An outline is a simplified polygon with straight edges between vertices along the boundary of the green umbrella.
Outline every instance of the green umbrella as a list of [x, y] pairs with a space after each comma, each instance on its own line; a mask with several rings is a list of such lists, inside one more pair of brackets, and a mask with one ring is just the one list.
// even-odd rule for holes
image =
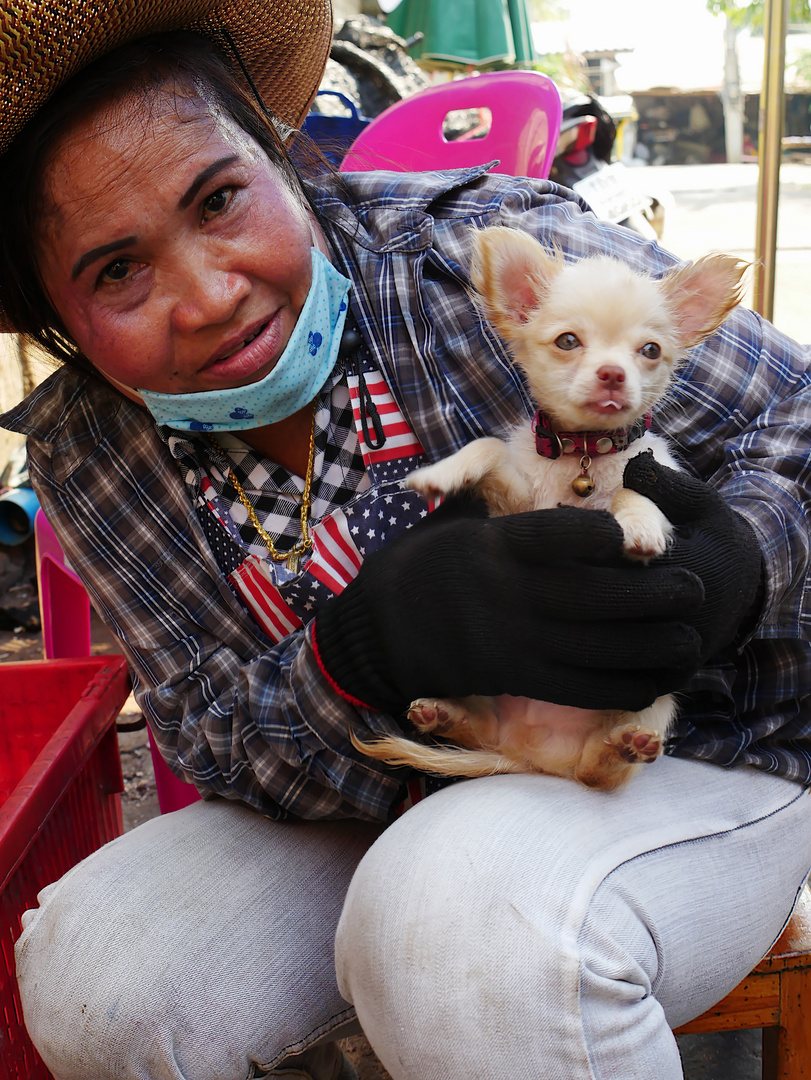
[[526, 0], [403, 0], [388, 17], [387, 26], [405, 39], [420, 31], [425, 37], [410, 50], [412, 56], [425, 68], [482, 69], [530, 63], [534, 58]]
[[529, 14], [526, 0], [508, 0], [509, 17], [513, 36], [516, 63], [531, 63], [537, 59], [533, 46]]

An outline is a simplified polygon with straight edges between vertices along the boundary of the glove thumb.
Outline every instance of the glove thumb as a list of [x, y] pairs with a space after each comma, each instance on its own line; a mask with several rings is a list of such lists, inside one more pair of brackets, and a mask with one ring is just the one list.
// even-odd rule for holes
[[624, 487], [637, 492], [654, 502], [674, 526], [689, 525], [703, 516], [709, 504], [717, 498], [715, 492], [701, 481], [685, 473], [674, 470], [657, 462], [649, 450], [634, 457], [625, 468], [623, 478]]

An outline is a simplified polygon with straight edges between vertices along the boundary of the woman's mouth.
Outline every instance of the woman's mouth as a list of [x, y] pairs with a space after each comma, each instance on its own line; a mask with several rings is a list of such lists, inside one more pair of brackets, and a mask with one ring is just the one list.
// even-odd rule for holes
[[251, 382], [271, 369], [282, 351], [282, 336], [281, 320], [278, 312], [269, 318], [247, 327], [242, 336], [223, 343], [212, 358], [199, 370], [198, 375], [206, 384], [215, 383], [222, 387]]
[[228, 359], [235, 353], [248, 345], [255, 340], [267, 324], [264, 324], [259, 330], [245, 338], [234, 350], [227, 351], [221, 356], [216, 358], [214, 363], [218, 363]]

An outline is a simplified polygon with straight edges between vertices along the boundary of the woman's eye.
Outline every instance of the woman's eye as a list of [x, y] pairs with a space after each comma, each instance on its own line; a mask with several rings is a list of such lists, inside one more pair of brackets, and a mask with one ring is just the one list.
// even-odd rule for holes
[[655, 360], [661, 356], [661, 348], [656, 342], [649, 342], [642, 346], [640, 352], [646, 359]]
[[214, 217], [222, 213], [228, 207], [232, 200], [234, 195], [233, 189], [225, 187], [216, 191], [205, 199], [203, 203], [203, 215], [205, 220], [209, 220]]
[[557, 347], [564, 351], [571, 351], [581, 346], [581, 342], [575, 334], [570, 332], [565, 332], [557, 337], [554, 342]]
[[100, 282], [117, 283], [126, 280], [131, 271], [131, 265], [128, 259], [117, 259], [104, 268], [99, 277]]

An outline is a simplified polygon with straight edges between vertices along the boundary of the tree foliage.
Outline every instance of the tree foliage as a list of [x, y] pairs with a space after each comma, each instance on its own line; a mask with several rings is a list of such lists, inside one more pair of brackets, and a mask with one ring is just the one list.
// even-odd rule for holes
[[[724, 15], [732, 22], [742, 27], [746, 26], [756, 30], [762, 29], [764, 16], [764, 0], [753, 0], [747, 3], [742, 0], [707, 0], [707, 10], [714, 15]], [[811, 23], [811, 0], [790, 0], [789, 7], [789, 21], [793, 23]]]
[[568, 13], [568, 5], [566, 0], [528, 0], [527, 5], [531, 19], [535, 21], [558, 20], [565, 18]]
[[794, 72], [794, 76], [797, 82], [811, 86], [811, 52], [807, 51], [800, 54], [791, 66]]

